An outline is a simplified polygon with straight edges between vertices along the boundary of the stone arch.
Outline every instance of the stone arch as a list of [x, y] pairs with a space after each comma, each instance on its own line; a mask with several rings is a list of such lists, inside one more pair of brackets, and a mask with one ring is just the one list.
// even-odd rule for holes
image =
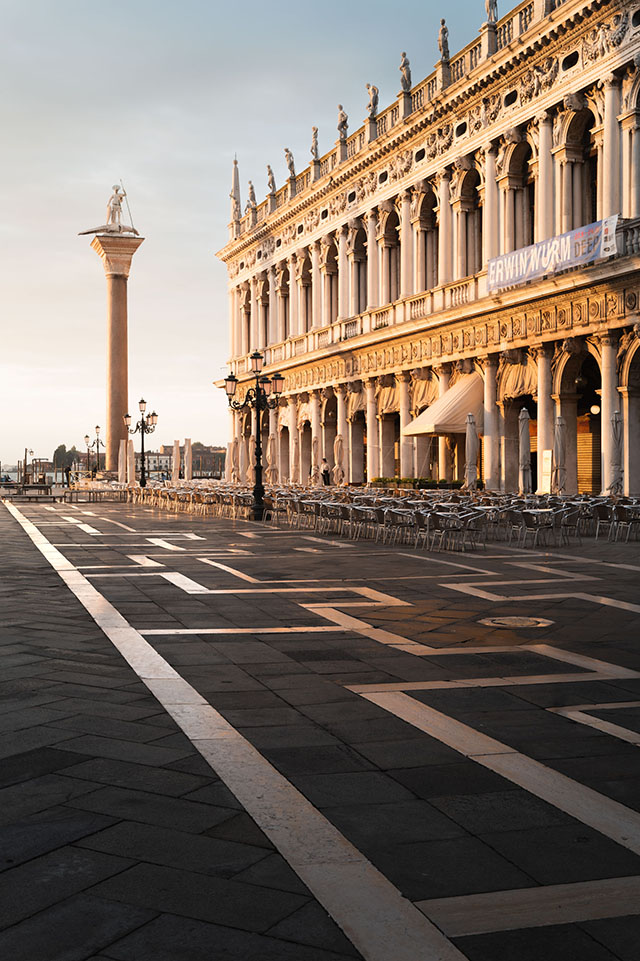
[[567, 472], [567, 493], [599, 493], [601, 486], [601, 431], [600, 394], [602, 383], [600, 353], [596, 344], [589, 341], [580, 342], [570, 339], [564, 342], [564, 355], [559, 358], [554, 374], [554, 397], [556, 401], [556, 413], [564, 418], [566, 432]]
[[461, 255], [464, 262], [459, 267], [461, 277], [470, 276], [478, 272], [482, 266], [482, 248], [483, 214], [481, 188], [481, 179], [479, 171], [474, 165], [462, 175], [459, 190], [461, 222], [458, 229], [464, 230], [465, 242]]

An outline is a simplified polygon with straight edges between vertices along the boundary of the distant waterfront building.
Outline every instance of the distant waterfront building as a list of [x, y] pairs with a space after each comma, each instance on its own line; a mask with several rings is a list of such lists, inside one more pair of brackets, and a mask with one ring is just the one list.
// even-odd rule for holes
[[[292, 157], [287, 183], [241, 213], [238, 170], [235, 165], [229, 240], [219, 254], [229, 270], [230, 365], [239, 380], [238, 397], [251, 385], [249, 354], [257, 348], [265, 354], [265, 374], [279, 370], [286, 379], [281, 403], [264, 424], [264, 442], [273, 434], [280, 480], [308, 481], [314, 444], [332, 464], [336, 435], [342, 437], [348, 481], [359, 482], [379, 476], [462, 478], [465, 460], [463, 427], [466, 414], [474, 411], [482, 434], [481, 471], [486, 487], [511, 491], [518, 488], [518, 416], [527, 408], [539, 489], [546, 485], [557, 416], [564, 419], [566, 438], [566, 492], [609, 490], [615, 476], [615, 413], [620, 411], [625, 492], [640, 494], [640, 1], [532, 0], [480, 28], [480, 37], [438, 64], [433, 73], [399, 96], [296, 175]], [[232, 413], [231, 439], [237, 439], [240, 477], [250, 472], [251, 414]], [[427, 408], [434, 408], [430, 433], [411, 436], [403, 432]]]

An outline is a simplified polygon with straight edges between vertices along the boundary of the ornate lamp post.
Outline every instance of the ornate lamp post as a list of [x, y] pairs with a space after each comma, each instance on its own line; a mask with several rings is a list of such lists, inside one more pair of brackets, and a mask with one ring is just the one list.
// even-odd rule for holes
[[87, 474], [91, 473], [90, 472], [90, 452], [91, 448], [90, 437], [87, 433], [84, 437], [84, 441], [87, 451]]
[[251, 387], [247, 390], [244, 400], [240, 402], [233, 399], [236, 392], [238, 382], [236, 377], [231, 373], [225, 380], [225, 389], [230, 407], [235, 410], [240, 410], [246, 408], [255, 410], [256, 414], [255, 447], [255, 480], [253, 492], [253, 519], [257, 521], [262, 520], [264, 511], [264, 489], [262, 477], [261, 412], [278, 407], [279, 396], [284, 386], [284, 379], [280, 373], [273, 374], [271, 379], [265, 376], [260, 376], [263, 367], [264, 357], [258, 350], [251, 355], [251, 369], [255, 379], [255, 387]]
[[89, 434], [85, 435], [84, 440], [87, 450], [87, 470], [89, 473], [90, 467], [90, 450], [95, 449], [96, 451], [96, 467], [95, 465], [96, 472], [100, 470], [100, 446], [104, 449], [105, 445], [103, 441], [100, 438], [100, 426], [96, 426], [95, 428], [96, 438], [91, 444]]
[[130, 414], [124, 415], [124, 422], [129, 434], [141, 433], [141, 463], [140, 486], [145, 488], [146, 484], [146, 472], [144, 442], [145, 435], [154, 432], [157, 423], [158, 417], [155, 411], [145, 416], [146, 406], [146, 401], [142, 398], [139, 402], [139, 409], [141, 413], [141, 418], [131, 430], [131, 424], [132, 419]]

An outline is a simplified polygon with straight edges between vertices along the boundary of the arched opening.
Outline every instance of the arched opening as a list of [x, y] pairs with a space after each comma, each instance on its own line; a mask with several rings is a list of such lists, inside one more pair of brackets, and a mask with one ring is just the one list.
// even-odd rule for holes
[[572, 230], [599, 219], [601, 208], [600, 188], [599, 151], [593, 132], [595, 118], [591, 110], [585, 109], [574, 114], [567, 128], [562, 187], [563, 230]]
[[277, 329], [278, 331], [277, 338], [280, 342], [286, 340], [290, 334], [289, 294], [290, 290], [290, 276], [287, 264], [284, 262], [278, 266], [277, 279], [278, 308]]
[[565, 420], [566, 438], [567, 493], [599, 493], [601, 489], [601, 372], [595, 357], [587, 352], [572, 354], [562, 370], [560, 389], [558, 396], [559, 412]]
[[380, 471], [380, 475], [384, 477], [394, 477], [399, 475], [399, 464], [400, 418], [398, 413], [390, 412], [379, 416]]
[[436, 214], [437, 198], [433, 190], [429, 189], [423, 198], [420, 206], [416, 256], [416, 287], [418, 291], [431, 289], [438, 285], [438, 226]]
[[364, 412], [360, 410], [352, 414], [348, 422], [349, 437], [348, 450], [348, 467], [347, 476], [350, 483], [361, 483], [364, 479], [366, 472], [366, 425]]
[[304, 257], [298, 266], [298, 285], [299, 307], [299, 333], [305, 333], [312, 328], [312, 285], [311, 262], [308, 249], [304, 253]]
[[624, 494], [637, 497], [640, 493], [640, 345], [636, 345], [634, 349], [630, 350], [622, 371], [620, 391], [621, 398], [621, 410], [623, 425], [623, 452]]
[[305, 421], [299, 428], [300, 448], [300, 482], [305, 485], [310, 484], [312, 446], [312, 436], [311, 425], [309, 421]]
[[398, 299], [400, 278], [400, 261], [399, 220], [397, 212], [393, 208], [387, 216], [380, 247], [381, 257], [380, 271], [381, 293], [380, 299], [382, 305], [393, 302]]
[[460, 277], [473, 275], [481, 269], [482, 263], [482, 208], [479, 191], [480, 177], [477, 170], [472, 169], [465, 174], [461, 187], [458, 229], [461, 233], [458, 244], [459, 256], [459, 263], [458, 268]]
[[336, 322], [338, 314], [338, 270], [337, 249], [334, 238], [324, 238], [321, 247], [321, 268], [323, 279], [323, 289], [322, 293], [323, 299], [323, 326], [327, 326]]
[[526, 141], [516, 145], [510, 159], [509, 170], [509, 191], [507, 202], [513, 204], [513, 222], [515, 249], [531, 245], [534, 241], [535, 184], [530, 165], [532, 156], [531, 146]]
[[290, 469], [289, 460], [290, 436], [288, 427], [282, 427], [279, 433], [279, 480], [281, 483], [289, 479], [289, 473]]
[[[320, 457], [325, 457], [331, 468], [334, 464], [334, 444], [337, 432], [337, 397], [332, 393], [324, 402], [321, 417], [322, 441]], [[344, 446], [347, 442], [347, 438], [343, 438]]]
[[360, 225], [353, 241], [353, 247], [350, 253], [351, 263], [350, 286], [350, 314], [354, 316], [365, 311], [367, 304], [367, 242], [366, 231]]

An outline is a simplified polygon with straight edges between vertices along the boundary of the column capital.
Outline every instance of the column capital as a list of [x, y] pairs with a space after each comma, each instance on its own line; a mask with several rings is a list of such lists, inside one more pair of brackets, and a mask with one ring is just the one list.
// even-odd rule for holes
[[332, 388], [334, 393], [338, 398], [338, 396], [342, 397], [346, 397], [347, 391], [347, 383], [341, 383], [339, 384], [335, 384]]
[[122, 276], [128, 279], [133, 256], [145, 238], [120, 235], [104, 235], [96, 234], [90, 245], [102, 259], [105, 276]]
[[409, 384], [411, 381], [411, 371], [402, 371], [397, 373], [396, 373], [395, 377], [397, 382], [401, 384]]
[[549, 343], [542, 343], [544, 344], [535, 345], [528, 348], [529, 354], [536, 361], [541, 358], [551, 359], [554, 351], [553, 344]]
[[619, 336], [618, 332], [609, 330], [595, 335], [595, 339], [600, 346], [618, 347], [619, 342]]
[[453, 368], [453, 363], [443, 363], [433, 368], [436, 373], [438, 377], [444, 376], [451, 375]]
[[475, 358], [475, 362], [483, 371], [490, 367], [494, 367], [497, 368], [499, 364], [499, 355], [496, 353], [492, 353]]
[[614, 73], [611, 73], [604, 78], [603, 82], [605, 90], [610, 89], [618, 89], [621, 85], [621, 78]]

